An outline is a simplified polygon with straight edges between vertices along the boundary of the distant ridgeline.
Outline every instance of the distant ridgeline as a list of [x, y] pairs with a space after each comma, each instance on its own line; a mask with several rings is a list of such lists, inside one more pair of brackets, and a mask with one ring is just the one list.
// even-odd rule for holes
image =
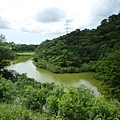
[[38, 46], [39, 45], [29, 44], [30, 45], [24, 44], [13, 44], [12, 49], [16, 51], [17, 52], [34, 52], [35, 50]]

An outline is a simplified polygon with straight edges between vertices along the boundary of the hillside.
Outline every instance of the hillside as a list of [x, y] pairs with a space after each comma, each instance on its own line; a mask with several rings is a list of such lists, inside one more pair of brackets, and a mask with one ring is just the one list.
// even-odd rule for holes
[[91, 71], [96, 73], [94, 76], [96, 79], [103, 80], [103, 84], [108, 84], [111, 88], [110, 93], [117, 96], [115, 97], [120, 100], [120, 61], [120, 13], [117, 15], [112, 15], [107, 19], [105, 19], [101, 21], [101, 25], [96, 28], [98, 29], [93, 29], [91, 30], [87, 29], [81, 30], [77, 29], [69, 34], [62, 36], [59, 37], [52, 40], [47, 40], [41, 43], [38, 47], [36, 51], [34, 60], [35, 60], [37, 67], [44, 68], [50, 70], [51, 72], [58, 73], [69, 73], [86, 72]]
[[85, 29], [81, 31], [82, 30], [77, 29], [69, 34], [62, 36], [59, 37], [52, 40], [47, 40], [41, 43], [36, 51], [35, 58], [36, 63], [37, 61], [37, 66], [41, 68], [44, 68], [56, 73], [74, 73], [84, 71], [95, 71], [95, 66], [96, 61], [101, 60], [107, 55], [117, 50], [120, 50], [120, 13], [117, 15], [113, 15], [108, 18], [101, 21], [101, 25], [96, 28], [98, 29], [91, 29], [93, 30]]

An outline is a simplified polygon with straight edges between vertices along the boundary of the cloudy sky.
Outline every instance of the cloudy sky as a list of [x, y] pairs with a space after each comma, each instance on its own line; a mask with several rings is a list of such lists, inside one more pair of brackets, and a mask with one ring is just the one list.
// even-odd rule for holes
[[23, 43], [28, 44], [39, 44], [43, 41], [47, 39], [52, 39], [62, 35], [66, 34], [66, 28], [68, 25], [68, 31], [70, 32], [76, 29], [81, 29], [81, 30], [86, 28], [90, 29], [95, 28], [100, 24], [101, 20], [102, 20], [109, 17], [109, 16], [113, 14], [117, 14], [120, 10], [120, 0], [0, 0], [0, 35], [1, 33], [6, 36], [7, 42]]

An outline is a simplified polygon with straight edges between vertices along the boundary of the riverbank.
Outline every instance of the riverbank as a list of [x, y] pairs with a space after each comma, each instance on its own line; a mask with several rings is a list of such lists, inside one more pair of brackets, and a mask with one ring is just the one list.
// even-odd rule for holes
[[25, 62], [32, 58], [33, 58], [33, 57], [35, 53], [36, 52], [17, 52], [17, 56], [15, 60], [14, 59], [13, 64], [20, 63], [21, 62]]
[[12, 63], [15, 64], [28, 61], [28, 60], [32, 58], [32, 56], [30, 56], [22, 55], [24, 56], [20, 55], [18, 56], [17, 57]]
[[27, 73], [27, 76], [31, 78], [33, 78], [37, 81], [44, 83], [47, 82], [51, 83], [54, 82], [56, 84], [64, 84], [66, 86], [72, 86], [77, 87], [82, 84], [86, 85], [89, 89], [90, 88], [95, 91], [96, 95], [99, 95], [99, 91], [100, 93], [100, 94], [104, 95], [107, 99], [110, 99], [109, 89], [107, 85], [102, 86], [102, 82], [97, 80], [93, 78], [94, 72], [87, 72], [79, 73], [63, 74], [59, 74], [53, 73], [49, 71], [44, 69], [36, 68], [33, 64], [33, 62], [29, 59], [32, 57], [28, 56], [20, 56], [15, 60], [13, 65], [8, 68], [11, 69], [15, 70], [19, 73]]

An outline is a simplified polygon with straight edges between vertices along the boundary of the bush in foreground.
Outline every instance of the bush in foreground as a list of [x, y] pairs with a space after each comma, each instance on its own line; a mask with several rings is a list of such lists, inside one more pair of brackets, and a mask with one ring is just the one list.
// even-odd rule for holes
[[[56, 85], [52, 83], [39, 83], [35, 81], [32, 79], [28, 78], [24, 75], [19, 77], [19, 79], [15, 82], [10, 81], [5, 79], [1, 77], [0, 80], [0, 101], [2, 102], [0, 106], [1, 106], [0, 111], [0, 119], [3, 120], [9, 119], [8, 120], [14, 119], [23, 120], [76, 120], [119, 120], [120, 118], [120, 103], [114, 100], [108, 102], [103, 96], [95, 96], [92, 90], [91, 90], [84, 86], [83, 85], [76, 88], [77, 87], [67, 87], [67, 88], [62, 85]], [[16, 98], [20, 99], [17, 103], [16, 100], [15, 102]], [[9, 99], [9, 105], [8, 103], [7, 105], [8, 101]]]

